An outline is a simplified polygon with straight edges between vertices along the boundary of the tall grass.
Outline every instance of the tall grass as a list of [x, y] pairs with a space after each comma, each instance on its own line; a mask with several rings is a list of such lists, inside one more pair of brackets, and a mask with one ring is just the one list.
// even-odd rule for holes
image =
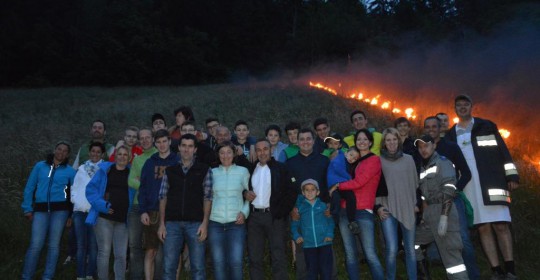
[[[394, 117], [391, 113], [348, 99], [336, 98], [325, 93], [292, 84], [227, 85], [195, 87], [99, 88], [56, 88], [0, 91], [0, 123], [2, 130], [0, 160], [0, 204], [3, 210], [0, 214], [0, 250], [0, 273], [3, 279], [20, 279], [23, 257], [29, 241], [30, 224], [24, 220], [20, 206], [22, 194], [27, 178], [34, 164], [52, 150], [53, 144], [62, 138], [73, 143], [73, 157], [81, 143], [89, 139], [90, 122], [95, 119], [102, 119], [107, 123], [107, 139], [114, 144], [121, 136], [127, 125], [150, 126], [150, 116], [158, 111], [166, 116], [168, 125], [174, 124], [173, 109], [181, 105], [190, 105], [194, 111], [198, 127], [202, 128], [207, 117], [217, 117], [225, 125], [230, 127], [237, 119], [246, 120], [250, 125], [252, 135], [263, 136], [265, 126], [275, 123], [283, 127], [289, 120], [294, 120], [309, 128], [316, 117], [328, 117], [332, 131], [344, 133], [350, 130], [349, 113], [355, 109], [364, 110], [368, 115], [370, 125], [380, 130], [390, 125]], [[534, 166], [521, 158], [519, 153], [514, 153], [523, 179], [521, 188], [515, 192], [511, 209], [513, 217], [513, 229], [515, 237], [515, 256], [520, 279], [535, 279], [540, 272], [536, 262], [540, 253], [540, 228], [539, 224], [540, 202], [538, 187], [540, 179]], [[337, 233], [335, 245], [340, 280], [346, 278], [341, 241]], [[57, 279], [74, 279], [75, 268], [58, 266]], [[490, 272], [476, 238], [478, 262], [481, 266], [483, 275], [488, 276]], [[432, 271], [435, 279], [445, 278], [442, 266], [433, 266]], [[398, 262], [398, 274], [402, 280], [406, 278], [404, 265]], [[361, 265], [362, 279], [370, 279], [367, 265]], [[65, 250], [58, 261], [66, 257]], [[292, 267], [289, 274], [294, 278]]]

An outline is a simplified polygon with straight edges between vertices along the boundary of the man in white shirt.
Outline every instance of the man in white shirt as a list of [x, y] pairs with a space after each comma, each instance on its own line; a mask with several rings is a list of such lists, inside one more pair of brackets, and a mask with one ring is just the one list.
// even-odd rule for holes
[[297, 196], [295, 189], [291, 184], [291, 179], [286, 166], [271, 157], [271, 144], [265, 139], [259, 139], [255, 145], [257, 160], [255, 167], [251, 170], [252, 175], [250, 181], [250, 191], [245, 191], [244, 196], [250, 203], [250, 216], [247, 223], [248, 229], [248, 252], [250, 260], [250, 279], [265, 279], [265, 271], [263, 262], [266, 240], [268, 241], [271, 256], [272, 272], [272, 279], [289, 279], [288, 275], [286, 250], [287, 218], [295, 203]]

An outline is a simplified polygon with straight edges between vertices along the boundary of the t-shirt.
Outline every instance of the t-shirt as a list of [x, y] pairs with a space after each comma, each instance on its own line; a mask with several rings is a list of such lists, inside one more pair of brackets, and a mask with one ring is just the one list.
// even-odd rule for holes
[[127, 219], [127, 215], [129, 206], [129, 198], [128, 181], [129, 169], [127, 168], [123, 170], [117, 170], [115, 165], [110, 168], [107, 179], [107, 185], [105, 193], [105, 200], [110, 203], [110, 207], [114, 210], [114, 214], [108, 214], [100, 213], [100, 217], [113, 221], [125, 223]]

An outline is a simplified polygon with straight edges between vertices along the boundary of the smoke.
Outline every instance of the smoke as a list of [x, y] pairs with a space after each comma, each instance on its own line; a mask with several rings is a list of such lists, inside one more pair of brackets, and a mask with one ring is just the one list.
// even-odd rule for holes
[[537, 139], [536, 132], [540, 130], [540, 117], [536, 116], [540, 99], [540, 25], [524, 19], [508, 22], [499, 26], [487, 37], [469, 34], [458, 42], [445, 42], [430, 46], [412, 46], [396, 55], [386, 55], [382, 53], [372, 53], [368, 59], [364, 57], [361, 62], [350, 62], [346, 69], [325, 65], [306, 75], [301, 81], [315, 80], [340, 89], [345, 94], [360, 91], [371, 97], [381, 94], [381, 99], [395, 101], [400, 108], [414, 107], [423, 117], [443, 111], [454, 117], [453, 98], [459, 94], [466, 93], [470, 95], [474, 102], [473, 116], [490, 119], [512, 132], [511, 138], [533, 136]]

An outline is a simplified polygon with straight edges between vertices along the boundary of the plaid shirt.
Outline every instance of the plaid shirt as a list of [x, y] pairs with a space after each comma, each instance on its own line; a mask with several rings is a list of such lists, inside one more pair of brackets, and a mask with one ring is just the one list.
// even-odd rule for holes
[[[204, 195], [204, 200], [207, 201], [212, 201], [212, 189], [213, 183], [212, 176], [212, 172], [211, 168], [208, 168], [208, 170], [203, 181]], [[166, 198], [170, 186], [169, 185], [168, 178], [166, 174], [166, 172], [163, 176], [159, 194], [159, 198], [160, 200]], [[181, 167], [184, 174], [187, 174], [190, 168], [193, 166], [194, 161], [193, 159], [189, 166], [184, 166], [181, 160], [179, 163]]]

